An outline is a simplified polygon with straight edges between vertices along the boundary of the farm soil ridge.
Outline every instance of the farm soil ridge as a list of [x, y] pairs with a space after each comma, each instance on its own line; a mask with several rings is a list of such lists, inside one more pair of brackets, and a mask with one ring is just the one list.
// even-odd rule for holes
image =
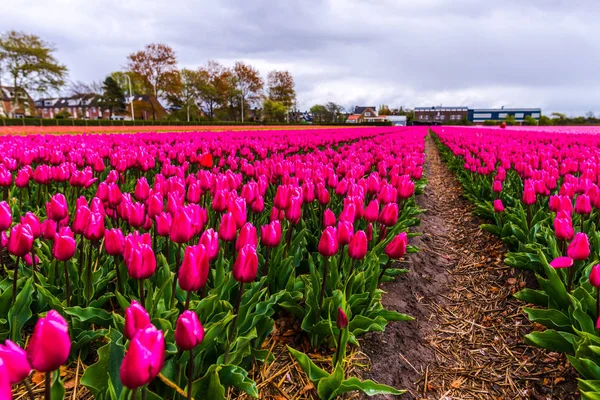
[[[371, 359], [372, 369], [363, 377], [407, 390], [404, 399], [576, 399], [576, 374], [563, 356], [526, 345], [523, 340], [524, 334], [543, 328], [530, 322], [521, 310], [523, 304], [511, 296], [522, 288], [536, 285], [532, 276], [510, 268], [502, 263], [506, 249], [498, 238], [478, 228], [482, 221], [472, 214], [473, 206], [463, 197], [460, 185], [441, 160], [436, 146], [429, 135], [426, 142], [425, 174], [428, 180], [424, 194], [417, 197], [417, 204], [426, 211], [421, 215], [421, 225], [414, 230], [421, 234], [408, 242], [421, 248], [419, 253], [409, 255], [403, 266], [411, 271], [382, 287], [386, 292], [382, 301], [386, 307], [413, 316], [415, 321], [391, 323], [383, 333], [370, 333], [361, 342], [362, 351]], [[394, 396], [375, 396], [370, 399], [390, 399]]]

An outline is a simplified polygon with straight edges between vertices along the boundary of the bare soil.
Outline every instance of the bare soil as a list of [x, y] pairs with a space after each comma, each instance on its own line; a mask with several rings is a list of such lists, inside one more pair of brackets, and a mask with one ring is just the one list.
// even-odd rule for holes
[[[427, 140], [425, 171], [428, 181], [425, 193], [417, 198], [417, 203], [426, 211], [421, 216], [421, 225], [415, 231], [422, 234], [409, 242], [422, 250], [406, 258], [405, 265], [410, 272], [382, 287], [387, 293], [383, 299], [385, 306], [415, 317], [415, 321], [391, 323], [383, 333], [370, 333], [361, 342], [362, 350], [371, 359], [372, 370], [363, 377], [407, 390], [406, 399], [566, 399], [577, 398], [575, 373], [563, 356], [526, 345], [523, 340], [524, 334], [543, 328], [530, 323], [521, 310], [523, 304], [511, 296], [522, 288], [536, 283], [530, 276], [510, 268], [502, 263], [506, 249], [498, 238], [479, 229], [481, 222], [472, 212], [473, 207], [462, 195], [460, 185], [440, 159], [437, 149], [430, 136]], [[394, 396], [379, 396], [373, 398], [386, 399]]]

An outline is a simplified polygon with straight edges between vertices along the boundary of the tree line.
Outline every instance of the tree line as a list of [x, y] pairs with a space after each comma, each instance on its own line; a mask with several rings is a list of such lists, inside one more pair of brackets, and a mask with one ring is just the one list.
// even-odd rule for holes
[[[268, 73], [265, 80], [256, 68], [241, 61], [236, 62], [233, 67], [228, 67], [214, 60], [210, 60], [204, 65], [197, 68], [180, 68], [175, 51], [168, 45], [161, 43], [150, 43], [140, 50], [128, 55], [123, 69], [110, 74], [101, 82], [71, 82], [67, 90], [70, 95], [95, 94], [103, 96], [105, 105], [113, 112], [123, 112], [126, 96], [138, 95], [154, 97], [171, 109], [168, 118], [189, 121], [205, 119], [216, 120], [265, 120], [271, 122], [284, 122], [295, 109], [296, 103], [295, 83], [291, 72], [275, 70]], [[15, 31], [10, 31], [0, 35], [0, 79], [4, 78], [14, 88], [13, 109], [18, 109], [28, 93], [46, 94], [59, 91], [65, 87], [68, 74], [68, 68], [55, 57], [56, 47], [37, 36]], [[153, 119], [157, 119], [157, 103], [150, 101], [150, 113]]]

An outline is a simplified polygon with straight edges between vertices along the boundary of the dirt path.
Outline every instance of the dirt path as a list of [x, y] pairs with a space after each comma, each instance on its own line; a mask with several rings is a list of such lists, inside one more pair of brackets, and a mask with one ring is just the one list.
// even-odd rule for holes
[[420, 236], [409, 242], [422, 250], [406, 261], [410, 272], [395, 282], [385, 285], [384, 304], [388, 307], [413, 316], [416, 321], [390, 324], [383, 334], [370, 334], [362, 342], [362, 348], [372, 361], [372, 372], [366, 377], [407, 390], [406, 399], [572, 399], [576, 384], [573, 371], [562, 356], [528, 346], [523, 343], [523, 336], [534, 328], [520, 310], [521, 305], [511, 295], [526, 285], [524, 275], [505, 266], [502, 261], [506, 250], [500, 240], [478, 228], [481, 221], [472, 215], [472, 205], [461, 196], [460, 186], [451, 173], [441, 161], [433, 140], [428, 136], [426, 150], [427, 161], [425, 167], [428, 184], [424, 194], [417, 198], [418, 205], [427, 210], [421, 217]]

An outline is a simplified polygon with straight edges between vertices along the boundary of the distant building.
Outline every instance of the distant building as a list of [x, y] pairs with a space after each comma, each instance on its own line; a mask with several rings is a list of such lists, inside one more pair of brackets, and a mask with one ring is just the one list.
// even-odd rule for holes
[[22, 118], [35, 115], [35, 105], [33, 100], [25, 90], [21, 89], [18, 90], [18, 102], [15, 102], [15, 88], [8, 86], [0, 86], [0, 117], [11, 118]]
[[354, 113], [347, 117], [346, 123], [358, 124], [362, 123], [385, 122], [385, 116], [379, 116], [376, 110], [376, 106], [355, 106]]
[[403, 115], [386, 115], [385, 117], [385, 121], [389, 121], [395, 126], [406, 126], [407, 124], [407, 116]]
[[468, 117], [469, 110], [468, 107], [449, 107], [436, 106], [432, 107], [415, 107], [414, 112], [414, 124], [427, 124], [434, 125], [432, 124], [440, 125], [446, 123], [456, 123]]
[[510, 116], [514, 117], [517, 123], [523, 123], [526, 116], [530, 116], [539, 121], [541, 114], [541, 108], [501, 108], [499, 109], [469, 109], [469, 115], [468, 120], [476, 124], [484, 122], [488, 120], [492, 120], [496, 121], [503, 120]]

